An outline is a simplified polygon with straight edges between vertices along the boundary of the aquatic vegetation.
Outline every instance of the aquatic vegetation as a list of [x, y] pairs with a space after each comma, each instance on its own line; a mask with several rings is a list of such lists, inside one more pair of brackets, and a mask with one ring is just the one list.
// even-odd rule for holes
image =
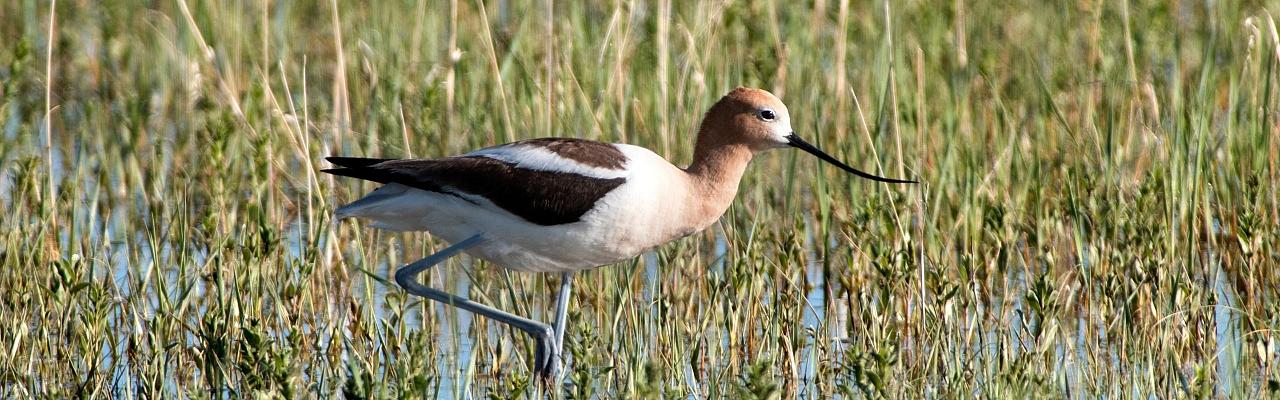
[[[333, 208], [371, 187], [318, 174], [326, 154], [429, 158], [523, 138], [557, 135], [641, 144], [678, 163], [687, 162], [700, 112], [738, 84], [769, 89], [788, 103], [796, 130], [838, 158], [867, 171], [920, 178], [919, 185], [893, 186], [860, 180], [794, 151], [765, 155], [747, 173], [736, 202], [718, 226], [635, 260], [578, 274], [565, 350], [571, 355], [564, 397], [1198, 397], [1273, 397], [1280, 393], [1280, 204], [1275, 183], [1280, 181], [1280, 39], [1272, 16], [1280, 11], [1267, 2], [1016, 1], [997, 7], [981, 2], [636, 2], [347, 2], [118, 1], [78, 2], [0, 2], [0, 270], [0, 396], [383, 397], [535, 396], [526, 336], [406, 295], [387, 279], [396, 268], [442, 246], [424, 234], [391, 234], [332, 220]], [[430, 284], [544, 320], [552, 311], [556, 277], [505, 271], [461, 258], [423, 275]]]

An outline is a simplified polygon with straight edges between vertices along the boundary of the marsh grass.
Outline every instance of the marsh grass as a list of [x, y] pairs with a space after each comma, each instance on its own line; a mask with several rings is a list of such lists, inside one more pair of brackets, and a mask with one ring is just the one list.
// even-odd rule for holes
[[[1278, 47], [1273, 5], [1258, 1], [1012, 1], [999, 5], [969, 1], [655, 2], [345, 2], [61, 1], [20, 0], [0, 3], [0, 202], [0, 396], [311, 397], [534, 396], [525, 336], [405, 295], [385, 279], [395, 268], [443, 245], [423, 234], [391, 234], [330, 220], [335, 205], [356, 198], [372, 186], [316, 174], [326, 155], [436, 157], [521, 138], [556, 135], [638, 143], [680, 163], [689, 161], [695, 127], [707, 106], [734, 85], [763, 86], [786, 99], [800, 133], [860, 168], [921, 179], [917, 186], [879, 185], [839, 173], [795, 152], [779, 151], [754, 161], [734, 206], [718, 226], [635, 260], [578, 274], [567, 340], [572, 362], [563, 396], [604, 397], [1272, 397], [1280, 395], [1280, 289]], [[429, 281], [503, 308], [546, 319], [557, 278], [507, 271], [460, 259], [429, 273]]]

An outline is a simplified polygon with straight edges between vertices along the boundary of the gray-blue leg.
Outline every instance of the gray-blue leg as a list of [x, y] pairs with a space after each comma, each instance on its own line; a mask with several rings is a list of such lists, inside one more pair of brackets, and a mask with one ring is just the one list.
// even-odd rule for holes
[[[556, 360], [555, 367], [560, 365], [558, 358], [563, 355], [563, 339], [566, 328], [567, 312], [570, 299], [572, 281], [574, 276], [574, 272], [566, 272], [561, 274], [561, 279], [557, 303], [557, 308], [554, 327], [555, 343], [554, 347]], [[552, 376], [559, 378], [560, 371], [552, 371]]]
[[551, 343], [556, 331], [546, 324], [506, 312], [471, 300], [422, 285], [415, 279], [417, 275], [429, 268], [469, 248], [484, 242], [483, 235], [477, 234], [427, 257], [398, 269], [395, 274], [395, 281], [410, 294], [433, 300], [472, 312], [519, 329], [531, 335], [536, 343], [534, 366], [535, 375], [545, 378], [551, 376], [559, 367], [559, 352], [558, 343]]

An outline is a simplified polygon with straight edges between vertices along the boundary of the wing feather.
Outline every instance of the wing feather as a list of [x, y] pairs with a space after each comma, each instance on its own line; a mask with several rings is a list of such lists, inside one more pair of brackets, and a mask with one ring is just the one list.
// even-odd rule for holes
[[395, 183], [431, 192], [482, 197], [497, 206], [529, 222], [541, 225], [556, 225], [576, 222], [595, 206], [596, 202], [626, 181], [625, 177], [602, 178], [555, 170], [521, 168], [517, 163], [479, 155], [466, 155], [437, 159], [387, 160], [331, 157], [330, 161], [344, 168], [326, 169], [322, 172], [388, 184]]

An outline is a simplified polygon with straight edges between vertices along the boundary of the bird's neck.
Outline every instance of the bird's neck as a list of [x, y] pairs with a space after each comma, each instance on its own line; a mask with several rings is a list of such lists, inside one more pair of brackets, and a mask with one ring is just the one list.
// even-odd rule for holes
[[727, 209], [734, 199], [741, 179], [747, 166], [753, 157], [753, 152], [746, 144], [717, 142], [713, 140], [704, 140], [706, 135], [700, 135], [695, 151], [693, 162], [685, 171], [691, 181], [691, 201], [697, 205], [693, 218], [698, 224], [705, 227], [716, 221]]

